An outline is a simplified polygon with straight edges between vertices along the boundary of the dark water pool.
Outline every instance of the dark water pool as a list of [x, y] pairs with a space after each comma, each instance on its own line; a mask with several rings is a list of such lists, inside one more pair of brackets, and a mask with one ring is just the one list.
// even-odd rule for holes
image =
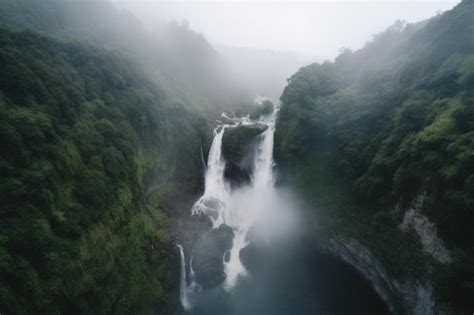
[[368, 282], [354, 269], [333, 256], [319, 252], [312, 246], [301, 241], [268, 246], [259, 245], [257, 250], [251, 259], [252, 276], [241, 280], [237, 286], [230, 292], [220, 289], [201, 292], [195, 299], [195, 307], [191, 314], [209, 314], [213, 315], [238, 314], [267, 314], [271, 315], [288, 314], [388, 314], [387, 308]]

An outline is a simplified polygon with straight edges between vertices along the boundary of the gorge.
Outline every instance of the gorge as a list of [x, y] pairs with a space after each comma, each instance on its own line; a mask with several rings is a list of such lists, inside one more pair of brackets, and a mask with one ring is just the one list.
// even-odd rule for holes
[[[303, 313], [331, 313], [350, 312], [354, 314], [385, 313], [387, 308], [371, 287], [370, 283], [350, 267], [341, 262], [333, 253], [318, 251], [316, 241], [302, 231], [306, 228], [298, 217], [296, 197], [283, 187], [276, 187], [276, 172], [273, 157], [275, 118], [278, 113], [277, 109], [253, 120], [248, 117], [232, 118], [222, 114], [228, 123], [216, 126], [207, 162], [204, 193], [192, 208], [192, 215], [206, 215], [212, 223], [212, 228], [199, 238], [190, 252], [188, 277], [182, 244], [177, 243], [181, 257], [180, 299], [184, 310], [193, 314], [287, 314], [292, 312]], [[235, 164], [249, 173], [250, 181], [230, 184], [231, 178], [225, 176], [227, 161], [223, 155], [233, 158], [224, 148], [233, 146], [228, 141], [235, 141], [244, 143], [233, 153], [238, 156]], [[253, 129], [257, 132], [239, 132], [237, 139], [225, 139], [227, 132], [235, 129]]]
[[[342, 48], [331, 60], [320, 62], [311, 56], [249, 48], [218, 47], [184, 21], [158, 21], [150, 28], [117, 1], [33, 0], [0, 0], [0, 314], [277, 314], [471, 314], [474, 310], [474, 97], [474, 1], [455, 1], [451, 9], [425, 20], [397, 21], [357, 49]], [[282, 6], [269, 3], [267, 14], [256, 19], [264, 25], [262, 38], [268, 39], [277, 23], [286, 23], [321, 9], [316, 3]], [[326, 21], [352, 18], [354, 6], [339, 6]], [[247, 21], [236, 12], [227, 11], [231, 18], [220, 31], [244, 31], [232, 25]], [[315, 40], [317, 30], [307, 28], [293, 36], [308, 43]], [[202, 24], [213, 18], [193, 4]], [[356, 23], [376, 23], [362, 13]], [[273, 7], [286, 18], [273, 19]], [[289, 43], [283, 31], [277, 40]], [[355, 36], [361, 29], [343, 30]]]

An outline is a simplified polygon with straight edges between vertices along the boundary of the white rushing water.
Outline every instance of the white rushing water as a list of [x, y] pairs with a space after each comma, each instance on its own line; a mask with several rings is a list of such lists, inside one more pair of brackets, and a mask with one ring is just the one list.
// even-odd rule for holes
[[184, 253], [183, 248], [181, 244], [177, 244], [178, 249], [179, 247], [181, 263], [180, 278], [180, 300], [183, 307], [185, 311], [189, 311], [192, 307], [188, 296], [186, 278], [186, 266]]
[[225, 265], [226, 280], [224, 286], [229, 289], [234, 286], [240, 276], [245, 276], [247, 273], [239, 258], [239, 253], [241, 249], [248, 245], [246, 238], [247, 234], [251, 228], [261, 220], [264, 213], [268, 207], [267, 203], [268, 199], [264, 198], [273, 194], [274, 177], [273, 146], [274, 124], [275, 113], [258, 122], [268, 126], [268, 129], [261, 134], [256, 152], [253, 160], [254, 164], [250, 187], [245, 187], [233, 193], [226, 202], [226, 219], [225, 223], [232, 227], [234, 231], [234, 239], [230, 259]]
[[[219, 125], [214, 131], [214, 138], [209, 152], [205, 177], [205, 192], [192, 208], [192, 214], [205, 214], [211, 219], [214, 229], [223, 224], [230, 226], [234, 233], [233, 245], [230, 251], [230, 259], [224, 263], [224, 271], [227, 277], [222, 288], [229, 290], [236, 285], [240, 277], [245, 277], [248, 273], [238, 257], [241, 249], [248, 245], [246, 237], [250, 229], [263, 221], [267, 224], [275, 225], [276, 221], [272, 223], [272, 216], [275, 220], [274, 213], [268, 213], [278, 207], [279, 202], [275, 192], [274, 185], [275, 180], [274, 175], [273, 147], [274, 137], [276, 110], [271, 114], [263, 117], [258, 121], [250, 121], [248, 117], [240, 118], [230, 118], [224, 115], [227, 120], [233, 123]], [[229, 184], [225, 181], [224, 173], [226, 162], [222, 155], [222, 141], [225, 130], [242, 124], [246, 125], [258, 122], [268, 127], [263, 133], [258, 136], [253, 164], [253, 171], [251, 175], [251, 184], [232, 190]], [[188, 294], [196, 284], [191, 282], [190, 286], [186, 288], [186, 279], [181, 279], [181, 301], [184, 307], [189, 301]], [[185, 277], [185, 273], [181, 275]]]

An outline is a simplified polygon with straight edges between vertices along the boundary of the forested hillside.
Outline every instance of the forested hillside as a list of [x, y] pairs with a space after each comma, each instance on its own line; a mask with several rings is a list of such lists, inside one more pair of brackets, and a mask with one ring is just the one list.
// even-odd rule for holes
[[[470, 311], [474, 310], [474, 234], [472, 230], [474, 213], [474, 2], [465, 0], [452, 10], [424, 22], [412, 25], [398, 22], [377, 36], [362, 49], [357, 51], [344, 50], [335, 61], [309, 65], [291, 77], [281, 99], [282, 105], [277, 122], [275, 152], [289, 180], [295, 182], [316, 207], [321, 226], [327, 227], [326, 232], [356, 239], [362, 242], [379, 258], [390, 275], [399, 282], [416, 281], [433, 284], [436, 301], [453, 306], [458, 310]], [[434, 234], [438, 237], [431, 239], [422, 234], [424, 228], [429, 228], [428, 236]]]
[[253, 96], [245, 85], [233, 79], [224, 60], [202, 35], [190, 29], [186, 23], [174, 22], [167, 24], [163, 22], [156, 29], [150, 30], [145, 29], [138, 18], [128, 11], [119, 9], [108, 0], [91, 0], [87, 1], [65, 0], [0, 0], [0, 23], [9, 27], [26, 28], [51, 36], [69, 39], [84, 40], [94, 44], [118, 50], [143, 66], [148, 75], [158, 82], [162, 89], [166, 89], [172, 94], [180, 97], [196, 108], [203, 110], [208, 116], [223, 110], [234, 109], [236, 105], [252, 102]]
[[0, 144], [1, 148], [0, 171], [2, 179], [0, 185], [0, 311], [7, 314], [30, 313], [61, 313], [149, 312], [171, 306], [177, 302], [174, 294], [176, 264], [169, 264], [175, 258], [170, 229], [170, 201], [175, 198], [182, 201], [199, 192], [201, 177], [200, 149], [207, 136], [207, 122], [201, 115], [191, 111], [180, 101], [165, 94], [132, 63], [118, 54], [76, 42], [62, 42], [27, 31], [13, 31], [3, 28], [0, 32]]
[[172, 313], [178, 308], [179, 258], [173, 242], [184, 218], [188, 217], [191, 203], [203, 189], [202, 159], [210, 140], [210, 121], [223, 110], [235, 109], [249, 102], [249, 93], [231, 81], [219, 56], [202, 35], [191, 30], [186, 24], [172, 23], [156, 31], [145, 30], [137, 19], [127, 11], [118, 10], [109, 1], [31, 0], [0, 0], [0, 82], [0, 174], [0, 313]]

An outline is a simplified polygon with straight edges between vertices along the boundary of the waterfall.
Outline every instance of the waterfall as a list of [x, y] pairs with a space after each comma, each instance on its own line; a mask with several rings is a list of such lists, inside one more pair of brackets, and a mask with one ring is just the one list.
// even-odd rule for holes
[[222, 157], [221, 147], [223, 135], [228, 124], [222, 126], [218, 126], [214, 131], [214, 138], [210, 149], [205, 177], [205, 191], [203, 195], [192, 207], [192, 214], [204, 214], [208, 215], [212, 222], [214, 228], [225, 222], [223, 212], [225, 207], [224, 203], [227, 199], [229, 189], [224, 178], [225, 162]]
[[253, 174], [252, 181], [253, 184], [256, 189], [269, 188], [273, 187], [274, 183], [274, 176], [273, 171], [274, 165], [273, 156], [274, 134], [275, 123], [274, 120], [275, 114], [271, 117], [271, 121], [266, 123], [268, 128], [262, 135], [263, 139], [259, 148], [257, 152], [257, 156], [254, 161], [255, 161], [255, 173]]
[[[226, 276], [223, 288], [229, 290], [235, 286], [239, 278], [247, 276], [247, 271], [240, 261], [239, 254], [241, 249], [248, 245], [247, 235], [251, 227], [260, 221], [265, 211], [273, 206], [268, 203], [269, 199], [264, 196], [274, 196], [274, 179], [273, 170], [274, 166], [273, 155], [273, 147], [276, 110], [272, 114], [261, 118], [258, 123], [265, 124], [268, 128], [258, 136], [253, 164], [253, 171], [250, 185], [232, 190], [224, 177], [226, 162], [222, 155], [222, 143], [225, 130], [240, 125], [254, 124], [248, 117], [238, 118], [231, 118], [223, 114], [227, 121], [232, 123], [219, 125], [214, 131], [214, 137], [210, 148], [205, 176], [205, 192], [192, 207], [192, 214], [203, 214], [208, 216], [212, 222], [213, 228], [218, 228], [222, 223], [230, 226], [234, 233], [233, 243], [228, 261], [223, 263]], [[181, 281], [181, 300], [184, 308], [191, 307], [187, 293], [193, 291], [192, 287], [196, 285], [193, 280], [189, 287], [186, 286], [186, 275], [184, 271]], [[182, 272], [184, 263], [184, 255], [180, 246], [182, 257]]]
[[267, 130], [262, 133], [259, 140], [257, 149], [255, 152], [253, 173], [251, 177], [251, 186], [240, 189], [232, 194], [227, 203], [227, 215], [225, 223], [231, 226], [234, 231], [234, 235], [233, 246], [231, 250], [230, 260], [225, 265], [226, 279], [224, 285], [225, 288], [232, 288], [237, 282], [240, 277], [247, 275], [247, 271], [240, 261], [239, 254], [241, 249], [248, 245], [247, 235], [251, 227], [262, 219], [264, 211], [268, 209], [267, 200], [263, 197], [272, 195], [274, 186], [274, 175], [273, 170], [274, 166], [273, 155], [274, 129], [275, 111], [271, 116], [262, 119], [258, 122], [268, 126]]
[[190, 303], [187, 290], [188, 290], [187, 286], [186, 275], [186, 266], [184, 253], [183, 248], [181, 244], [177, 244], [178, 249], [179, 247], [181, 261], [180, 280], [180, 300], [182, 305], [186, 312], [187, 311], [191, 309], [191, 303]]

